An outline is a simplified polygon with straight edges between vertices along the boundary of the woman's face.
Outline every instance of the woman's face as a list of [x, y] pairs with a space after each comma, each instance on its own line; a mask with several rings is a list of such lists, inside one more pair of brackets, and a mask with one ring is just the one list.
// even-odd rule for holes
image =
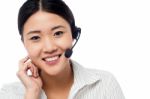
[[23, 36], [24, 45], [33, 64], [34, 64], [40, 69], [46, 73], [50, 75], [56, 75], [60, 73], [66, 69], [69, 65], [69, 61], [66, 57], [65, 59], [64, 52], [67, 50], [65, 49], [71, 48], [73, 40], [72, 37], [70, 25], [68, 24], [66, 20], [65, 20], [61, 17], [55, 14], [50, 13], [42, 11], [38, 11], [38, 12], [34, 14], [30, 17], [29, 18], [24, 25]]

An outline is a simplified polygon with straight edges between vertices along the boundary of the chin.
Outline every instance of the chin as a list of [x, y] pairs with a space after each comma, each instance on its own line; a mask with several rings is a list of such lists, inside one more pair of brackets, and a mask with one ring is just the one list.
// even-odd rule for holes
[[50, 65], [44, 64], [40, 66], [42, 66], [41, 69], [42, 71], [50, 76], [56, 76], [63, 73], [65, 70], [66, 72], [67, 67], [66, 62], [59, 62], [58, 64], [54, 65]]

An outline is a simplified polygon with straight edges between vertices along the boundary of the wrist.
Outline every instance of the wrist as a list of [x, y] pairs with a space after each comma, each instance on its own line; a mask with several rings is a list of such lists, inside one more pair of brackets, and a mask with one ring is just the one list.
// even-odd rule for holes
[[25, 97], [25, 99], [39, 99], [41, 91], [37, 90], [33, 90], [29, 89], [31, 90], [26, 90]]

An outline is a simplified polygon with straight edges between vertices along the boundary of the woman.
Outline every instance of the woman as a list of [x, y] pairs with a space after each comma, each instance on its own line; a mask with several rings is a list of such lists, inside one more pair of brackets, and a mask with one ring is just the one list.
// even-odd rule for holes
[[[74, 48], [73, 41], [75, 40], [77, 41], [80, 35], [80, 29], [76, 27], [74, 18], [72, 13], [68, 6], [61, 0], [27, 0], [20, 9], [18, 17], [18, 25], [20, 36], [21, 34], [22, 41], [28, 53], [28, 56], [19, 61], [19, 69], [17, 75], [22, 83], [15, 83], [8, 85], [4, 86], [1, 90], [0, 95], [0, 99], [124, 99], [122, 92], [116, 80], [110, 73], [102, 71], [95, 70], [91, 70], [84, 68], [76, 62], [70, 59], [72, 51], [72, 45]], [[32, 74], [28, 74], [28, 70], [30, 70]]]

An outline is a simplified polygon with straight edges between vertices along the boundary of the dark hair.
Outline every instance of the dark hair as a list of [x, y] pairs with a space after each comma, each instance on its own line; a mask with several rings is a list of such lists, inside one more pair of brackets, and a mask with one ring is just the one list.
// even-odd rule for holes
[[71, 28], [72, 36], [75, 39], [77, 37], [78, 33], [76, 31], [75, 20], [73, 15], [70, 9], [65, 3], [64, 1], [60, 0], [27, 0], [21, 7], [19, 11], [18, 18], [18, 27], [19, 33], [21, 36], [22, 38], [23, 34], [22, 35], [23, 31], [23, 28], [25, 23], [29, 17], [35, 13], [40, 10], [56, 14], [60, 16], [68, 22]]

